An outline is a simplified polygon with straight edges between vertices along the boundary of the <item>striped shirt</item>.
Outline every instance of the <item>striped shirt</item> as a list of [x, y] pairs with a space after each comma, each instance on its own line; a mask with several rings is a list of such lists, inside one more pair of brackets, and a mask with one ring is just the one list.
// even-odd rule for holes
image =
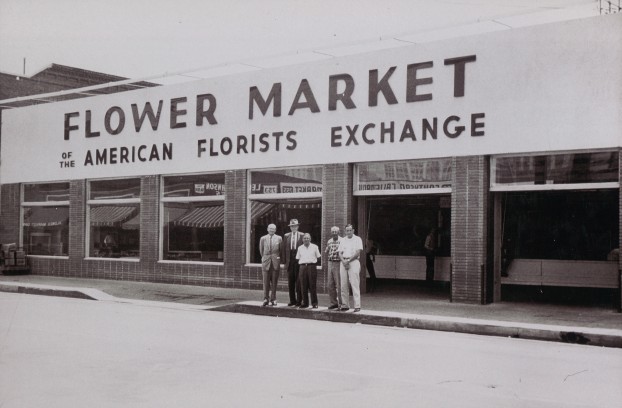
[[326, 250], [328, 253], [328, 257], [327, 257], [329, 261], [340, 261], [338, 249], [340, 245], [341, 241], [341, 237], [338, 237], [337, 241], [332, 238], [329, 240], [327, 245]]

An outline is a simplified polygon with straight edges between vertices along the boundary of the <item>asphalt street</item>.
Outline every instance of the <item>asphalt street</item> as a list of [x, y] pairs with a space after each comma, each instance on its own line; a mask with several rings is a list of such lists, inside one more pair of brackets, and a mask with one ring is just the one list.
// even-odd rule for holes
[[157, 302], [138, 304], [51, 297], [0, 292], [0, 407], [172, 407], [324, 406], [391, 407], [620, 407], [622, 399], [622, 349], [578, 345], [440, 332], [240, 314], [221, 313]]

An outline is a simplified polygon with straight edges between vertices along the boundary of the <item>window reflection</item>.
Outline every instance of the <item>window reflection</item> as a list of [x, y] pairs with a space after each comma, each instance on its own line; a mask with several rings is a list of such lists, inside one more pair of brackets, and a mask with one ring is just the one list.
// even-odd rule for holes
[[28, 255], [37, 255], [68, 256], [68, 235], [69, 206], [37, 206], [29, 207], [27, 206], [23, 208], [23, 247]]
[[163, 207], [163, 259], [168, 260], [195, 261], [209, 261], [222, 262], [224, 257], [224, 202], [166, 202]]
[[90, 239], [89, 256], [94, 257], [121, 258], [135, 258], [139, 257], [140, 224], [140, 208], [138, 204], [124, 204], [122, 205], [91, 205], [89, 218], [90, 228]]
[[267, 228], [269, 224], [275, 224], [277, 227], [277, 234], [282, 236], [286, 233], [291, 232], [288, 226], [290, 219], [296, 218], [300, 224], [300, 232], [311, 234], [312, 242], [321, 247], [321, 198], [315, 199], [293, 199], [271, 200], [251, 200], [250, 205], [251, 221], [250, 244], [251, 263], [261, 263], [261, 257], [259, 253], [259, 241], [261, 237], [267, 233]]

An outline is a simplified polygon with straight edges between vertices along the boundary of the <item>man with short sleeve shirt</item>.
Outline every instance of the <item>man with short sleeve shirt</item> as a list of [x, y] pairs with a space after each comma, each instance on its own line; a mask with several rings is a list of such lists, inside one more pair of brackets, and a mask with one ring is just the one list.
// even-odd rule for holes
[[299, 265], [299, 276], [302, 293], [301, 303], [300, 308], [307, 308], [309, 305], [309, 291], [311, 294], [311, 303], [314, 308], [318, 308], [317, 287], [316, 288], [317, 276], [317, 262], [321, 255], [318, 246], [311, 243], [311, 234], [305, 233], [303, 237], [303, 245], [298, 247], [296, 258], [297, 258]]
[[331, 229], [331, 237], [328, 242], [325, 251], [327, 255], [328, 267], [328, 287], [330, 303], [328, 310], [338, 309], [342, 306], [341, 293], [341, 284], [340, 269], [341, 261], [338, 250], [341, 240], [339, 227], [333, 226]]
[[362, 239], [354, 234], [354, 230], [352, 225], [348, 224], [345, 229], [346, 236], [342, 238], [338, 251], [341, 260], [340, 271], [342, 303], [341, 311], [347, 311], [349, 308], [349, 298], [348, 281], [352, 289], [354, 304], [354, 312], [359, 312], [361, 307], [360, 286], [360, 257], [363, 250]]

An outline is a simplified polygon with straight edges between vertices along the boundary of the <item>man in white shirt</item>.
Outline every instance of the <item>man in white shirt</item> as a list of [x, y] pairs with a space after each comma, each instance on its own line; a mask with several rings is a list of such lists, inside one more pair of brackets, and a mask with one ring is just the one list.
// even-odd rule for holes
[[309, 290], [311, 293], [311, 303], [314, 308], [318, 308], [317, 287], [316, 288], [317, 274], [317, 261], [322, 256], [317, 245], [311, 243], [311, 238], [310, 234], [306, 233], [303, 236], [303, 245], [299, 246], [297, 251], [296, 258], [298, 260], [299, 268], [299, 277], [301, 284], [302, 292], [302, 296], [300, 308], [307, 308], [309, 305]]
[[361, 307], [360, 286], [360, 257], [363, 250], [363, 246], [361, 238], [355, 235], [353, 226], [349, 223], [345, 229], [346, 236], [341, 240], [338, 251], [341, 262], [340, 269], [342, 304], [341, 310], [346, 312], [349, 308], [349, 298], [348, 281], [352, 289], [354, 304], [354, 312], [359, 312]]
[[299, 265], [296, 256], [297, 250], [303, 243], [303, 237], [304, 233], [298, 230], [299, 224], [297, 219], [292, 219], [289, 224], [290, 232], [285, 234], [283, 240], [283, 249], [282, 258], [284, 261], [284, 267], [288, 275], [288, 281], [289, 301], [288, 306], [300, 306], [301, 302], [301, 288], [299, 276]]

